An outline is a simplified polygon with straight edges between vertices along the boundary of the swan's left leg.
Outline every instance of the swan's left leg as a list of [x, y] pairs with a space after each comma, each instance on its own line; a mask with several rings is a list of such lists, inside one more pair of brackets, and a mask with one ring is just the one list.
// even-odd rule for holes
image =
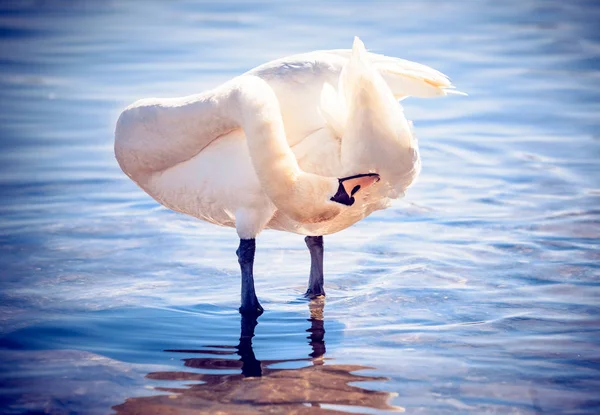
[[324, 286], [323, 263], [323, 259], [324, 249], [322, 236], [307, 236], [305, 239], [306, 244], [309, 249], [311, 257], [311, 266], [308, 290], [305, 295], [307, 297], [312, 299], [321, 296], [325, 296]]

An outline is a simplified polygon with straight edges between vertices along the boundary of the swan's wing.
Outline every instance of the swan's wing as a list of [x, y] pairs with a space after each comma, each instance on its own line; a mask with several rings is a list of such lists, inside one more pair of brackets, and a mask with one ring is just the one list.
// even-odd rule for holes
[[[344, 87], [341, 74], [350, 59], [352, 50], [325, 50], [290, 56], [266, 63], [246, 73], [264, 79], [274, 89], [279, 101], [289, 143], [292, 147], [313, 132], [328, 126], [334, 137], [342, 137], [346, 111], [343, 96]], [[409, 96], [424, 97], [444, 96], [454, 91], [451, 83], [445, 75], [425, 65], [405, 60], [367, 52], [367, 57], [389, 86], [394, 97], [399, 100]]]
[[[351, 55], [351, 50], [340, 49], [319, 51], [291, 56], [273, 61], [260, 66], [250, 71], [251, 74], [272, 79], [276, 78], [283, 82], [301, 84], [306, 88], [322, 88], [324, 83], [330, 83], [337, 86], [337, 79]], [[444, 96], [450, 94], [462, 94], [454, 90], [452, 84], [446, 75], [425, 65], [406, 60], [368, 52], [368, 56], [373, 65], [381, 74], [398, 100], [409, 96], [424, 97]]]

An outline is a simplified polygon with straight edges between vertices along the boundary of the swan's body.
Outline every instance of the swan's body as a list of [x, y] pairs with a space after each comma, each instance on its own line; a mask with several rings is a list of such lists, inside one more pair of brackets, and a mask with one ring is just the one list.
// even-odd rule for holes
[[[367, 53], [360, 41], [356, 40], [353, 50], [322, 51], [288, 57], [265, 64], [208, 92], [181, 98], [140, 100], [129, 107], [120, 115], [116, 130], [115, 149], [118, 162], [125, 173], [156, 200], [169, 208], [219, 225], [236, 227], [241, 240], [253, 239], [264, 228], [277, 229], [312, 236], [334, 233], [389, 205], [390, 199], [400, 197], [420, 172], [420, 163], [416, 140], [397, 100], [412, 95], [425, 97], [445, 95], [452, 86], [444, 75], [428, 67], [408, 61]], [[344, 183], [342, 199], [336, 199], [341, 188], [338, 177], [369, 174]]]

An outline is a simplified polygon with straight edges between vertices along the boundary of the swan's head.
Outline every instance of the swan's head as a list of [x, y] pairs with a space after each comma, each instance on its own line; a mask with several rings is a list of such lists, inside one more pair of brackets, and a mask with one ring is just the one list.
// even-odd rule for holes
[[339, 183], [337, 191], [335, 195], [330, 200], [347, 206], [351, 206], [354, 204], [355, 200], [354, 196], [360, 191], [365, 189], [380, 181], [380, 176], [375, 173], [368, 173], [366, 174], [360, 174], [338, 179]]

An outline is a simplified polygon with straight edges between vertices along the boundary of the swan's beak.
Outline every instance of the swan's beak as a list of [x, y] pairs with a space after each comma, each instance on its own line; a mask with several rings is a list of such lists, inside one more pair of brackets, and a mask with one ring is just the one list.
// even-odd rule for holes
[[375, 173], [369, 173], [367, 174], [361, 174], [338, 179], [339, 181], [339, 186], [337, 192], [330, 200], [339, 203], [349, 206], [353, 205], [355, 200], [353, 196], [359, 191], [369, 187], [380, 180], [380, 176]]

